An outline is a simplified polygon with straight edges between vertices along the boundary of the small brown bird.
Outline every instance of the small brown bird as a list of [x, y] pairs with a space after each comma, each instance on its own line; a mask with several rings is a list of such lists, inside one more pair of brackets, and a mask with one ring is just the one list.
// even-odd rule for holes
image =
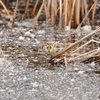
[[56, 44], [59, 42], [47, 42], [45, 46], [43, 47], [43, 51], [47, 54], [53, 56], [53, 53], [54, 55], [57, 51], [57, 49]]

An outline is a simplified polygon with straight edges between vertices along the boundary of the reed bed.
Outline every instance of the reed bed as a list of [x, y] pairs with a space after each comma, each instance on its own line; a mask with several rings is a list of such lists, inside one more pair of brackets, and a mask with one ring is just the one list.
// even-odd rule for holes
[[67, 63], [69, 62], [73, 62], [77, 61], [84, 62], [88, 61], [90, 59], [95, 58], [92, 60], [91, 61], [99, 62], [100, 60], [100, 49], [98, 49], [100, 48], [91, 50], [88, 52], [86, 52], [82, 54], [77, 53], [78, 50], [79, 52], [79, 50], [84, 48], [86, 46], [92, 42], [93, 44], [94, 42], [100, 44], [100, 42], [92, 39], [89, 41], [85, 43], [73, 51], [70, 52], [70, 54], [66, 54], [66, 52], [80, 43], [84, 40], [88, 38], [98, 32], [100, 32], [100, 26], [99, 28], [90, 33], [82, 38], [71, 45], [63, 50], [58, 52], [57, 54], [48, 60], [48, 62], [49, 62], [53, 63], [51, 62], [57, 63], [57, 62], [61, 63], [65, 63], [65, 66], [68, 67]]
[[[97, 0], [95, 0], [95, 2], [92, 1], [94, 0], [89, 0], [89, 3], [87, 3], [87, 0], [45, 0], [45, 1], [43, 0], [42, 5], [43, 5], [42, 9], [40, 6], [40, 10], [39, 10], [33, 23], [35, 23], [31, 25], [34, 26], [36, 22], [37, 21], [40, 14], [43, 8], [45, 9], [45, 11], [46, 19], [47, 23], [45, 27], [47, 27], [48, 24], [52, 25], [52, 27], [53, 25], [55, 29], [60, 29], [58, 30], [65, 29], [63, 30], [70, 29], [72, 27], [76, 28], [79, 24], [80, 26], [84, 24], [84, 22], [86, 22], [85, 24], [90, 25], [90, 20], [89, 16], [88, 16], [91, 10], [93, 10], [92, 15], [92, 21], [91, 25], [93, 24], [94, 16], [96, 9]], [[36, 4], [37, 6], [38, 1], [39, 0], [37, 0], [35, 6]], [[34, 8], [34, 13], [36, 9], [36, 6]], [[79, 26], [78, 28], [80, 28]]]
[[[35, 26], [36, 20], [37, 22], [39, 17], [42, 17], [40, 16], [43, 9], [44, 7], [46, 19], [46, 26], [44, 27], [48, 27], [48, 24], [53, 26], [55, 28], [53, 29], [63, 30], [61, 29], [68, 30], [73, 27], [76, 28], [78, 27], [76, 26], [80, 26], [77, 28], [80, 28], [82, 24], [90, 25], [90, 20], [89, 16], [88, 16], [91, 11], [92, 10], [93, 10], [92, 13], [92, 20], [91, 25], [93, 25], [94, 16], [96, 11], [97, 0], [95, 0], [93, 3], [93, 0], [89, 0], [88, 4], [87, 1], [88, 0], [42, 0], [42, 3], [38, 11], [38, 12], [37, 11], [38, 7], [37, 6], [40, 2], [40, 0], [36, 0], [33, 10], [31, 14], [34, 19], [33, 24], [32, 22], [32, 26]], [[2, 1], [3, 0], [0, 0], [0, 3], [5, 10], [6, 12], [9, 16], [11, 21], [12, 21], [12, 16], [11, 18], [10, 12], [7, 8], [8, 8], [9, 0], [7, 0], [6, 7], [4, 4]], [[24, 13], [26, 18], [27, 16], [28, 10], [30, 2], [30, 0], [27, 0], [26, 4], [25, 5], [25, 11]], [[10, 11], [15, 15], [14, 16], [12, 26], [13, 28], [14, 26], [14, 20], [17, 13], [18, 15], [17, 10], [18, 0], [16, 0], [15, 12]], [[37, 12], [37, 14], [35, 17], [36, 11]]]

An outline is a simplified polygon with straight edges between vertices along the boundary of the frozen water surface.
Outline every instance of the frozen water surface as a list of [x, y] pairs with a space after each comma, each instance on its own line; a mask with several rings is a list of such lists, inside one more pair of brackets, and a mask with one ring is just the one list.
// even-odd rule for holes
[[[70, 34], [72, 43], [86, 35], [85, 33], [81, 34], [80, 33], [75, 36], [72, 34], [68, 32], [60, 32], [56, 31], [51, 28], [37, 28], [39, 27], [32, 29], [30, 23], [33, 21], [29, 19], [30, 20], [24, 20], [21, 24], [17, 22], [18, 26], [13, 28], [8, 28], [11, 26], [3, 27], [5, 26], [0, 27], [1, 32], [0, 33], [0, 45], [7, 59], [11, 66], [9, 67], [5, 64], [4, 60], [0, 60], [0, 100], [97, 100], [97, 96], [100, 92], [100, 65], [95, 64], [93, 63], [87, 64], [76, 62], [78, 63], [68, 63], [68, 67], [66, 70], [65, 65], [52, 65], [44, 62], [45, 59], [49, 57], [42, 52], [42, 46], [48, 41], [59, 41], [58, 49], [60, 50], [64, 48], [65, 39], [67, 43], [66, 46], [71, 45], [71, 43], [69, 43], [69, 34]], [[1, 53], [0, 54], [0, 59], [4, 59]], [[12, 23], [8, 22], [6, 22], [10, 25]], [[86, 51], [84, 47], [84, 52]]]

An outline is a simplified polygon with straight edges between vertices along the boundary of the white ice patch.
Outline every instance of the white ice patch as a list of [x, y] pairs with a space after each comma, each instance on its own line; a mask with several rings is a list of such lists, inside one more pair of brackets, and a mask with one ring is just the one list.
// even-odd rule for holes
[[26, 33], [25, 31], [25, 36], [30, 36], [31, 33], [28, 31]]
[[19, 39], [20, 41], [24, 41], [26, 39], [24, 37], [20, 36]]
[[93, 68], [95, 65], [95, 63], [93, 62], [90, 64]]
[[72, 79], [71, 78], [71, 82], [74, 82], [76, 80]]
[[85, 72], [83, 71], [78, 71], [78, 74], [83, 74]]
[[45, 31], [45, 30], [40, 30], [36, 32], [39, 34], [47, 33]]
[[38, 85], [38, 83], [36, 82], [32, 83], [30, 83], [34, 86], [32, 87], [37, 87]]
[[0, 34], [1, 35], [4, 33], [1, 31]]
[[36, 36], [33, 34], [29, 35], [33, 38]]

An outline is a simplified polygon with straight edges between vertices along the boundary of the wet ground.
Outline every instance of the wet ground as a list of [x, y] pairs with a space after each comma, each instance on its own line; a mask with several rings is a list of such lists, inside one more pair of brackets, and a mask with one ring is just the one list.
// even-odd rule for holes
[[[9, 68], [5, 61], [0, 51], [0, 100], [98, 100], [100, 99], [96, 97], [100, 92], [100, 66], [99, 64], [95, 65], [92, 63], [86, 64], [78, 62], [70, 63], [68, 63], [68, 68], [65, 68], [65, 65], [52, 65], [48, 63], [45, 63], [44, 60], [49, 57], [43, 52], [42, 51], [42, 46], [48, 41], [59, 41], [58, 46], [59, 50], [63, 49], [65, 44], [64, 44], [66, 39], [67, 43], [67, 46], [76, 41], [76, 40], [81, 38], [92, 31], [92, 30], [88, 32], [83, 32], [83, 34], [79, 33], [75, 35], [73, 35], [73, 28], [70, 33], [68, 32], [61, 31], [63, 32], [55, 31], [52, 27], [48, 28], [44, 28], [42, 27], [46, 24], [45, 23], [38, 26], [38, 22], [35, 28], [32, 28], [30, 23], [34, 20], [32, 19], [27, 19], [21, 22], [16, 22], [16, 27], [12, 28], [11, 29], [11, 24], [9, 21], [5, 21], [6, 24], [0, 26], [0, 45], [8, 61], [8, 62], [11, 66]], [[94, 39], [99, 40], [99, 36]], [[86, 50], [85, 48], [83, 51]], [[77, 38], [74, 37], [76, 36]], [[100, 45], [95, 45], [98, 46]]]
[[[35, 28], [30, 27], [32, 24], [34, 19], [27, 19], [23, 20], [18, 17], [14, 28], [11, 27], [12, 23], [10, 22], [8, 17], [2, 14], [1, 13], [0, 24], [0, 46], [2, 49], [10, 65], [10, 67], [6, 64], [2, 54], [0, 51], [0, 100], [99, 100], [100, 92], [100, 65], [98, 64], [90, 63], [86, 64], [78, 62], [79, 61], [72, 63], [68, 63], [68, 69], [67, 67], [66, 69], [64, 64], [51, 65], [50, 63], [45, 63], [45, 59], [50, 58], [42, 51], [42, 47], [46, 44], [47, 41], [59, 41], [58, 46], [57, 44], [58, 50], [62, 50], [65, 46], [65, 41], [66, 43], [66, 47], [70, 45], [81, 38], [89, 33], [94, 30], [85, 31], [81, 31], [75, 34], [73, 34], [74, 28], [73, 30], [72, 28], [70, 32], [63, 31], [59, 32], [59, 31], [53, 29], [53, 27], [44, 28], [45, 24], [45, 22], [37, 22]], [[100, 47], [100, 45], [98, 44], [90, 44], [89, 46], [83, 49], [80, 53], [83, 53], [90, 50], [91, 49]], [[98, 32], [98, 36], [95, 35], [84, 41], [82, 42], [84, 43], [91, 39], [94, 39], [98, 41], [100, 40], [100, 32]], [[95, 27], [93, 28], [98, 28], [100, 25], [100, 17], [98, 13], [96, 20], [95, 21]], [[77, 46], [77, 47], [81, 45], [81, 44]], [[75, 49], [74, 47], [72, 50]]]

